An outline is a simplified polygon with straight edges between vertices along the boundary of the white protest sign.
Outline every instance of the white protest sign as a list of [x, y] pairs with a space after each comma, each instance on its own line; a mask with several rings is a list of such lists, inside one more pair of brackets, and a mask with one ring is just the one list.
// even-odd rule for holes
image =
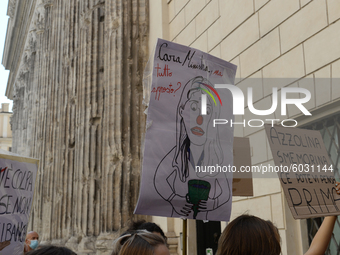
[[215, 84], [233, 84], [236, 71], [236, 66], [198, 50], [171, 42], [159, 39], [156, 46], [153, 67], [151, 93], [148, 110], [147, 123], [148, 128], [146, 132], [145, 140], [140, 194], [135, 213], [140, 214], [220, 221], [228, 221], [230, 216], [232, 195], [232, 173], [220, 171], [223, 166], [233, 165], [233, 127], [213, 125], [214, 119], [226, 119], [233, 120], [232, 107], [232, 95], [228, 89], [215, 89]]
[[294, 218], [299, 219], [340, 214], [340, 197], [336, 192], [335, 187], [334, 170], [327, 153], [323, 140], [319, 131], [294, 128], [282, 127], [266, 125], [265, 127], [268, 139], [278, 173], [288, 204]]
[[18, 156], [0, 154], [0, 254], [22, 255], [23, 253], [25, 239], [27, 231], [27, 227], [31, 210], [33, 199], [35, 183], [37, 174], [38, 160], [30, 158], [25, 158]]

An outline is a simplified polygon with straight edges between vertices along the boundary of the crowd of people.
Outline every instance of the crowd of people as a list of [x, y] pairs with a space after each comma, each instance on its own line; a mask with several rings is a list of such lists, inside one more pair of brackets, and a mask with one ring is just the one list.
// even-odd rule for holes
[[[266, 221], [258, 217], [244, 214], [238, 217], [229, 223], [223, 232], [219, 240], [218, 245], [217, 255], [250, 255], [254, 254], [261, 255], [281, 255], [280, 235], [278, 230], [271, 221]], [[113, 250], [111, 255], [170, 255], [165, 234], [159, 226], [151, 222], [139, 221], [141, 222], [133, 222], [129, 229], [118, 238], [113, 241]], [[304, 255], [320, 255], [324, 254], [330, 241], [337, 216], [327, 216], [324, 220], [320, 228], [316, 234], [308, 250]], [[25, 255], [77, 255], [75, 252], [65, 247], [52, 246], [54, 245], [38, 247], [39, 235], [33, 231], [28, 233], [25, 244]]]
[[[224, 230], [219, 239], [218, 244], [217, 255], [281, 255], [281, 239], [278, 230], [271, 221], [267, 221], [255, 216], [244, 214], [231, 221]], [[111, 255], [170, 255], [167, 243], [167, 238], [161, 228], [156, 223], [142, 221], [133, 222], [128, 229], [118, 238], [113, 241], [113, 250]], [[337, 216], [329, 216], [325, 217], [308, 250], [304, 255], [321, 255], [325, 253], [331, 239], [333, 230]], [[37, 232], [31, 230], [26, 237], [24, 251], [24, 255], [77, 255], [75, 252], [65, 247], [49, 246], [39, 246], [39, 236]], [[336, 191], [340, 196], [340, 183], [336, 182]]]

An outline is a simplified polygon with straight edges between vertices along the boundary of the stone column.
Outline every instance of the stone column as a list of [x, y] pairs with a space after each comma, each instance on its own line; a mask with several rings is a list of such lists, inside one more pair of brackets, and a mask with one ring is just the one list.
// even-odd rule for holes
[[12, 122], [13, 136], [13, 151], [20, 154], [37, 158], [40, 160], [30, 227], [39, 233], [44, 243], [55, 243], [69, 246], [80, 254], [108, 254], [114, 237], [120, 234], [121, 230], [133, 216], [132, 213], [138, 198], [141, 154], [140, 148], [145, 126], [144, 107], [142, 103], [142, 76], [144, 67], [148, 58], [148, 0], [35, 0], [32, 13], [28, 12], [23, 16], [14, 15], [16, 19], [22, 19], [30, 24], [18, 67], [10, 69], [15, 79], [7, 85], [12, 88], [14, 101]]

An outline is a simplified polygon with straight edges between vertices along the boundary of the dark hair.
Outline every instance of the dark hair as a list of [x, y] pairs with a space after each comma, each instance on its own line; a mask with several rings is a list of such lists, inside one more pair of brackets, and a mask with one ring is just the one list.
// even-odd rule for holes
[[280, 238], [278, 230], [271, 221], [266, 221], [255, 216], [249, 215], [241, 215], [228, 224], [221, 236], [218, 243], [217, 255], [256, 255], [278, 255], [281, 253]]
[[113, 245], [114, 247], [112, 255], [120, 254], [118, 255], [153, 255], [155, 248], [159, 245], [166, 245], [165, 241], [162, 237], [157, 234], [152, 233], [145, 230], [139, 230], [132, 232], [125, 235], [121, 236], [115, 240]]
[[131, 223], [127, 232], [130, 232], [136, 230], [142, 230], [144, 229], [150, 232], [155, 232], [160, 233], [162, 237], [166, 240], [168, 240], [167, 239], [162, 229], [156, 224], [151, 222], [146, 222], [145, 220], [142, 220], [134, 222]]
[[69, 249], [65, 247], [59, 247], [51, 245], [47, 245], [49, 246], [43, 246], [40, 248], [29, 252], [24, 255], [77, 255], [76, 253]]

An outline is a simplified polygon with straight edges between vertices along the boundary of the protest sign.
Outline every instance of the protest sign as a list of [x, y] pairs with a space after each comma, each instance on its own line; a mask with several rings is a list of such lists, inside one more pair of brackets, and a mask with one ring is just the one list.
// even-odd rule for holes
[[299, 219], [340, 214], [340, 197], [336, 192], [335, 187], [334, 170], [329, 158], [320, 133], [319, 131], [294, 128], [282, 127], [266, 125], [265, 129], [273, 156], [275, 164], [274, 170], [278, 173], [288, 204], [294, 218]]
[[233, 84], [236, 71], [236, 66], [198, 50], [164, 40], [158, 39], [153, 60], [153, 64], [151, 93], [147, 115], [147, 129], [145, 139], [140, 194], [135, 213], [139, 214], [221, 221], [228, 221], [230, 216], [232, 191], [232, 173], [215, 171], [206, 171], [212, 167], [217, 169], [233, 164], [233, 127], [214, 127], [213, 123], [214, 119], [226, 119], [233, 120], [232, 107], [232, 96], [229, 90], [215, 88], [214, 84]]
[[24, 158], [19, 156], [0, 154], [0, 254], [22, 255], [23, 253], [25, 239], [27, 231], [27, 227], [31, 210], [33, 200], [34, 190], [37, 173], [38, 160], [30, 158]]

